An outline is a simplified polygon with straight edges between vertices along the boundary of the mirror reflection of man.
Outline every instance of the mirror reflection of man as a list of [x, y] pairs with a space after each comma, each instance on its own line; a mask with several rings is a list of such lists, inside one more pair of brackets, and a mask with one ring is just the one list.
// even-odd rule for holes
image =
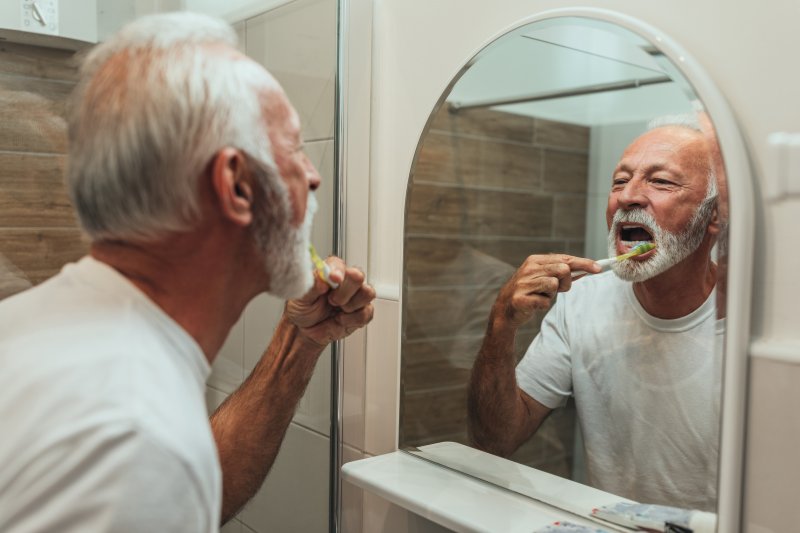
[[[584, 439], [588, 482], [594, 487], [642, 502], [709, 510], [715, 508], [721, 357], [714, 344], [722, 329], [715, 316], [714, 289], [717, 271], [711, 253], [720, 229], [716, 210], [717, 188], [706, 138], [695, 124], [669, 124], [652, 128], [627, 147], [615, 170], [607, 208], [609, 255], [623, 254], [641, 241], [653, 241], [656, 249], [614, 266], [614, 271], [588, 276], [572, 284], [572, 271], [600, 272], [593, 260], [563, 255], [530, 256], [501, 290], [491, 311], [487, 333], [472, 371], [469, 399], [471, 437], [478, 447], [506, 457], [532, 436], [552, 410], [564, 405], [569, 395], [574, 397]], [[516, 330], [538, 310], [551, 307], [537, 336], [516, 369], [513, 349]]]

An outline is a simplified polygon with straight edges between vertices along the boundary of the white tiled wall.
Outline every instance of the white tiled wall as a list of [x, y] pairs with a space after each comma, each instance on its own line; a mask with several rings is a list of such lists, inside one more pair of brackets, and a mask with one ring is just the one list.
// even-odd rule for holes
[[797, 407], [800, 401], [797, 384], [800, 380], [800, 364], [796, 361], [780, 361], [761, 358], [751, 358], [749, 385], [752, 392], [748, 412], [749, 428], [746, 448], [745, 497], [748, 504], [744, 514], [745, 531], [756, 533], [773, 533], [797, 531], [800, 520], [800, 509], [797, 505], [797, 474], [800, 470], [800, 455], [796, 446], [800, 439], [800, 420], [797, 416]]
[[336, 2], [332, 0], [296, 0], [286, 6], [248, 20], [246, 36], [246, 53], [263, 64], [278, 79], [300, 114], [305, 140], [333, 139], [335, 61], [336, 55]]
[[272, 469], [262, 489], [237, 517], [251, 529], [258, 533], [328, 532], [329, 456], [329, 441], [328, 437], [309, 430], [297, 424], [291, 424], [282, 445], [279, 457]]
[[[283, 87], [301, 117], [306, 153], [322, 175], [322, 184], [316, 195], [320, 206], [315, 218], [312, 241], [322, 256], [328, 255], [332, 250], [333, 216], [333, 161], [334, 85], [336, 62], [336, 0], [296, 0], [278, 8], [236, 24], [241, 49], [268, 69]], [[330, 403], [330, 351], [326, 350], [319, 360], [317, 368], [290, 427], [277, 459], [262, 489], [237, 517], [222, 528], [222, 533], [322, 532], [328, 530]], [[260, 358], [283, 311], [283, 301], [263, 294], [252, 301], [232, 330], [213, 366], [206, 393], [209, 411], [214, 410], [238, 386]]]

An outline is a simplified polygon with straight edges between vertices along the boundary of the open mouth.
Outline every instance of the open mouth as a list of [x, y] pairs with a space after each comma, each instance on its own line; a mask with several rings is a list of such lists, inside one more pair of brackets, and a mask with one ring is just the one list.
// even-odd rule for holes
[[619, 233], [621, 242], [631, 242], [635, 243], [642, 242], [652, 242], [653, 238], [650, 232], [645, 228], [641, 226], [635, 225], [621, 224]]
[[[624, 254], [628, 252], [638, 244], [644, 242], [654, 242], [653, 236], [649, 229], [643, 226], [636, 224], [621, 223], [619, 226], [617, 247], [620, 254]], [[653, 251], [637, 256], [640, 260], [649, 257]]]

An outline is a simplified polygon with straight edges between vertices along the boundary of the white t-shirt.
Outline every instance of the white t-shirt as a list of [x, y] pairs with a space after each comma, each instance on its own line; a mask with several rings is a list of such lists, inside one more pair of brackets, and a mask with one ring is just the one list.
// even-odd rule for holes
[[641, 502], [707, 510], [715, 509], [719, 434], [723, 321], [716, 321], [715, 295], [713, 291], [703, 305], [685, 317], [673, 320], [658, 319], [648, 314], [635, 297], [632, 285], [609, 273], [586, 277], [574, 283], [570, 291], [560, 294], [516, 370], [519, 386], [530, 396], [551, 409], [562, 406], [570, 395], [574, 396], [584, 441], [589, 485]]
[[131, 283], [107, 265], [87, 257], [37, 287], [0, 302], [0, 501], [0, 531], [7, 532], [218, 532], [221, 508], [221, 471], [204, 404], [204, 385], [211, 369], [195, 340]]

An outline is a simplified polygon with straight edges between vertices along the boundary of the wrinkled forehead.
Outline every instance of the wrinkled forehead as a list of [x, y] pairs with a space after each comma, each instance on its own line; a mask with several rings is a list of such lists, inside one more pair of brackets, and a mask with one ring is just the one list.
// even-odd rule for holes
[[[299, 115], [291, 104], [282, 88], [276, 82], [275, 86], [266, 90], [261, 93], [261, 97], [262, 107], [264, 111], [264, 119], [268, 125], [271, 137], [276, 136], [282, 137], [278, 141], [284, 140], [294, 143], [299, 142], [301, 124]], [[277, 142], [274, 138], [273, 142]]]
[[703, 178], [707, 177], [710, 166], [710, 153], [707, 140], [701, 132], [686, 127], [676, 126], [664, 126], [647, 132], [635, 139], [625, 150], [620, 160], [618, 167], [634, 169], [639, 168], [645, 169], [659, 167], [676, 171], [688, 175], [701, 174]]
[[237, 50], [227, 50], [230, 60], [242, 62], [238, 65], [241, 77], [257, 91], [262, 112], [262, 117], [271, 133], [277, 130], [292, 136], [299, 135], [300, 127], [300, 117], [289, 101], [283, 89], [274, 77], [261, 65]]
[[274, 91], [276, 90], [282, 92], [282, 90], [276, 79], [261, 65], [252, 59], [246, 56], [238, 50], [230, 48], [222, 52], [232, 61], [236, 61], [241, 77], [261, 92]]

